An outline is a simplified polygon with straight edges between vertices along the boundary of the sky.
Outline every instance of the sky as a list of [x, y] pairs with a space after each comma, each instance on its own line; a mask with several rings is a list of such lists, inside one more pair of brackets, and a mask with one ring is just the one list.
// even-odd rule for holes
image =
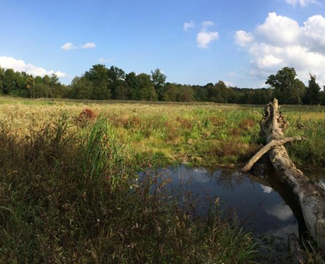
[[149, 74], [158, 67], [167, 77], [167, 81], [184, 84], [203, 85], [223, 80], [226, 84], [243, 88], [251, 88], [266, 87], [265, 82], [268, 76], [287, 66], [295, 68], [299, 79], [308, 84], [309, 74], [316, 75], [317, 80], [321, 85], [325, 85], [325, 0], [155, 0], [58, 0], [54, 1], [44, 0], [0, 0], [0, 66], [35, 75], [57, 74], [63, 84], [69, 84], [75, 76], [80, 76], [96, 64], [104, 64], [108, 67], [115, 66], [121, 68], [127, 73], [132, 72]]

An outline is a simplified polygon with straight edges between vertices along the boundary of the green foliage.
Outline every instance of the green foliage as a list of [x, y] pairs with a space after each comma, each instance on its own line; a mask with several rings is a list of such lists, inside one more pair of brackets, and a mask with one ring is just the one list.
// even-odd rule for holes
[[153, 83], [152, 83], [149, 75], [142, 73], [144, 74], [141, 74], [137, 75], [137, 82], [139, 89], [139, 100], [154, 101], [155, 101], [157, 100], [157, 96]]
[[294, 68], [286, 67], [269, 76], [266, 83], [270, 85], [269, 89], [262, 88], [258, 89], [228, 87], [221, 79], [217, 84], [209, 83], [203, 86], [199, 85], [185, 85], [174, 83], [166, 83], [166, 75], [158, 68], [151, 72], [151, 75], [143, 73], [137, 74], [133, 72], [126, 73], [118, 67], [112, 66], [108, 69], [105, 65], [99, 64], [93, 66], [81, 76], [73, 79], [70, 86], [62, 85], [54, 73], [51, 77], [47, 75], [43, 77], [38, 76], [34, 77], [23, 72], [16, 72], [11, 69], [4, 70], [0, 66], [0, 90], [2, 94], [23, 97], [40, 98], [38, 97], [107, 100], [111, 99], [116, 100], [164, 101], [177, 102], [208, 102], [223, 103], [246, 104], [265, 104], [272, 100], [274, 97], [278, 98], [280, 103], [291, 104], [316, 104], [320, 103], [325, 105], [325, 99], [324, 92], [320, 92], [320, 88], [316, 82], [316, 77], [312, 76], [307, 89], [302, 81], [296, 78], [297, 74]]
[[208, 95], [209, 101], [224, 103], [227, 103], [228, 101], [228, 97], [230, 94], [230, 88], [229, 90], [223, 81], [220, 81], [214, 85], [209, 85], [208, 88]]
[[[106, 118], [100, 118], [95, 124], [82, 128], [77, 127], [67, 113], [40, 127], [32, 127], [27, 135], [13, 134], [7, 123], [1, 120], [0, 125], [0, 146], [2, 150], [0, 157], [0, 187], [1, 191], [0, 222], [0, 263], [194, 263], [250, 263], [256, 253], [256, 246], [249, 235], [231, 226], [219, 217], [217, 204], [213, 207], [208, 220], [190, 217], [193, 204], [187, 202], [181, 208], [178, 199], [165, 199], [171, 195], [164, 189], [166, 182], [157, 183], [158, 179], [149, 177], [137, 182], [139, 166], [148, 166], [152, 161], [150, 157], [138, 156], [130, 149], [126, 149], [122, 138], [118, 136], [119, 130], [110, 124]], [[153, 187], [156, 191], [150, 192]]]
[[155, 90], [158, 95], [158, 100], [163, 100], [164, 86], [165, 88], [166, 78], [167, 78], [165, 74], [163, 74], [159, 68], [158, 68], [153, 71], [151, 71], [151, 79], [154, 85]]
[[90, 99], [102, 100], [106, 100], [111, 98], [111, 91], [109, 88], [108, 83], [109, 85], [108, 76], [108, 70], [105, 65], [98, 64], [93, 66], [90, 70], [85, 73], [84, 76], [88, 81], [92, 82], [93, 86], [93, 90], [92, 95]]
[[76, 99], [88, 99], [92, 97], [93, 89], [93, 83], [86, 78], [84, 77], [78, 78], [80, 77], [75, 77], [72, 82], [71, 88], [70, 97]]
[[294, 68], [284, 67], [283, 69], [278, 71], [276, 75], [270, 75], [265, 83], [270, 85], [274, 90], [274, 96], [278, 99], [280, 104], [286, 103], [289, 104], [301, 104], [304, 98], [305, 92], [305, 86], [300, 80], [296, 78], [297, 74]]
[[48, 98], [50, 93], [50, 86], [46, 84], [42, 83], [37, 83], [32, 87], [31, 92], [33, 98]]
[[307, 86], [306, 98], [305, 100], [307, 104], [319, 104], [320, 102], [320, 88], [318, 84], [317, 82], [316, 84], [316, 76], [314, 76], [310, 74], [310, 78], [308, 88]]
[[16, 86], [16, 77], [15, 73], [12, 69], [8, 69], [6, 70], [5, 70], [3, 78], [3, 88], [2, 92], [5, 94], [9, 94], [11, 91], [15, 90]]

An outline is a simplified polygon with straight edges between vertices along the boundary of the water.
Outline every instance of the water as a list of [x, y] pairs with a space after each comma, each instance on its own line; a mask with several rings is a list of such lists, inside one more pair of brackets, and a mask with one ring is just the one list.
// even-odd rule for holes
[[159, 179], [164, 179], [169, 182], [167, 187], [175, 196], [179, 194], [191, 194], [192, 199], [194, 196], [196, 207], [195, 212], [199, 215], [206, 215], [211, 205], [219, 198], [220, 204], [220, 209], [223, 216], [233, 221], [240, 226], [244, 226], [245, 230], [250, 231], [259, 236], [266, 236], [271, 235], [278, 238], [287, 239], [288, 235], [294, 233], [298, 237], [303, 233], [305, 229], [301, 211], [295, 198], [291, 191], [286, 186], [282, 184], [274, 171], [261, 163], [255, 171], [255, 175], [242, 173], [235, 170], [219, 169], [211, 173], [205, 169], [192, 168], [182, 165], [161, 169], [154, 172], [150, 172], [151, 176], [154, 175]]
[[[258, 263], [292, 263], [291, 255], [288, 251], [287, 243], [288, 235], [293, 234], [300, 238], [305, 234], [306, 229], [301, 210], [295, 196], [288, 186], [282, 183], [279, 177], [271, 165], [268, 162], [255, 164], [253, 173], [242, 173], [237, 170], [225, 169], [217, 169], [212, 172], [205, 169], [193, 168], [182, 165], [167, 168], [159, 169], [155, 171], [150, 170], [143, 174], [155, 179], [155, 183], [152, 188], [153, 193], [158, 187], [160, 192], [166, 191], [166, 196], [171, 196], [178, 197], [180, 203], [187, 203], [195, 205], [195, 216], [206, 216], [211, 205], [215, 205], [217, 199], [222, 216], [247, 231], [251, 232], [260, 246], [260, 252], [258, 259]], [[325, 187], [325, 180], [324, 173], [306, 172], [307, 176]]]

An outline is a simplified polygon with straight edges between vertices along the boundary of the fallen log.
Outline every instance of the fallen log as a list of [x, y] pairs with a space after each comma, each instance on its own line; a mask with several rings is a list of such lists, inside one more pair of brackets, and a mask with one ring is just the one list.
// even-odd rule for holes
[[243, 171], [248, 171], [261, 156], [267, 152], [273, 166], [279, 175], [282, 181], [289, 185], [292, 189], [297, 198], [297, 202], [299, 203], [307, 229], [312, 237], [318, 244], [324, 253], [325, 251], [325, 201], [324, 190], [318, 185], [307, 178], [301, 170], [297, 169], [295, 165], [291, 160], [283, 144], [295, 140], [303, 140], [303, 138], [296, 137], [292, 138], [285, 138], [284, 135], [285, 131], [289, 124], [284, 118], [279, 110], [278, 102], [275, 98], [273, 103], [267, 104], [264, 111], [264, 115], [260, 123], [261, 135], [266, 137], [266, 141], [268, 144], [257, 153], [248, 163], [243, 169]]

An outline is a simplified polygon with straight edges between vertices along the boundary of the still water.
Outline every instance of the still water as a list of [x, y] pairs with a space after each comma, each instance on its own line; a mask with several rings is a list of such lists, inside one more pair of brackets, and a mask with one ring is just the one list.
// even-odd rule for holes
[[[301, 238], [306, 232], [305, 224], [295, 196], [287, 186], [281, 182], [279, 177], [271, 165], [267, 163], [257, 163], [251, 173], [242, 173], [238, 170], [220, 168], [213, 171], [209, 171], [205, 169], [188, 167], [184, 165], [180, 165], [172, 167], [155, 170], [149, 170], [141, 175], [154, 179], [151, 192], [165, 192], [166, 196], [177, 198], [181, 204], [191, 204], [193, 200], [194, 216], [205, 217], [208, 213], [211, 206], [215, 206], [217, 200], [220, 213], [222, 216], [247, 231], [252, 233], [256, 240], [261, 245], [260, 250], [259, 263], [292, 263], [291, 255], [288, 251], [287, 243], [288, 235], [293, 234]], [[325, 187], [325, 178], [322, 173], [318, 174], [306, 172], [306, 174], [312, 179]]]
[[193, 168], [182, 165], [152, 171], [145, 173], [156, 177], [161, 180], [163, 179], [168, 181], [167, 188], [173, 195], [186, 194], [190, 194], [196, 205], [195, 212], [199, 215], [206, 215], [211, 205], [218, 199], [220, 204], [219, 208], [223, 216], [235, 221], [239, 226], [244, 226], [245, 230], [250, 231], [256, 235], [261, 236], [266, 236], [271, 235], [279, 238], [286, 239], [290, 233], [294, 233], [298, 237], [303, 234], [305, 228], [300, 209], [292, 192], [285, 185], [281, 183], [279, 178], [272, 168], [261, 163], [253, 174], [248, 174], [242, 173], [237, 170], [222, 169], [218, 169], [212, 172], [205, 169]]

